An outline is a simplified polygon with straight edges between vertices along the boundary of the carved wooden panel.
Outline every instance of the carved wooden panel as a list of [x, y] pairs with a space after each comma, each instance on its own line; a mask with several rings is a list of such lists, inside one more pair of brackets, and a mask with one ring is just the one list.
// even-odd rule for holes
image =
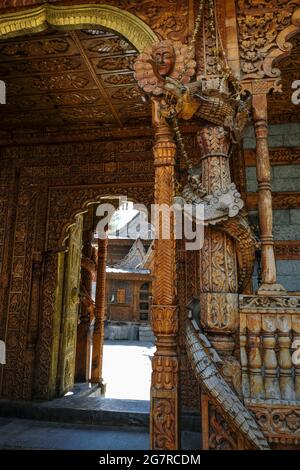
[[187, 316], [187, 311], [186, 306], [193, 296], [199, 295], [199, 287], [198, 264], [199, 253], [192, 251], [186, 251], [184, 241], [178, 240], [177, 243], [177, 291], [179, 311], [179, 327], [178, 340], [180, 355], [180, 398], [182, 409], [199, 411], [199, 387], [194, 376], [194, 374], [189, 364], [186, 352], [184, 333]]
[[[170, 39], [185, 42], [190, 31], [190, 25], [193, 14], [190, 8], [190, 4], [189, 0], [161, 0], [159, 3], [154, 0], [140, 0], [136, 2], [132, 2], [132, 0], [99, 0], [94, 3], [103, 4], [109, 4], [127, 11], [137, 16], [152, 28], [159, 36]], [[1, 0], [0, 10], [7, 8], [39, 5], [45, 3], [45, 0]], [[81, 0], [73, 2], [79, 4], [92, 3], [91, 0]], [[65, 2], [59, 0], [48, 0], [47, 3], [52, 4]]]
[[265, 435], [267, 436], [269, 442], [277, 444], [288, 445], [294, 444], [299, 446], [300, 440], [300, 409], [296, 407], [292, 409], [289, 405], [282, 405], [270, 403], [269, 407], [265, 405], [256, 406], [251, 404], [249, 407], [254, 414], [256, 419]]
[[32, 258], [34, 242], [34, 228], [36, 224], [37, 202], [37, 193], [35, 188], [28, 189], [26, 180], [20, 185], [15, 225], [15, 235], [11, 267], [10, 287], [8, 299], [7, 326], [8, 333], [6, 338], [7, 356], [7, 364], [4, 377], [3, 386], [4, 394], [16, 398], [22, 397], [24, 382], [23, 378], [24, 370], [24, 351], [26, 348], [26, 328], [28, 311], [26, 307], [29, 303], [31, 287], [31, 278]]
[[274, 69], [272, 62], [266, 60], [268, 56], [272, 55], [276, 58], [277, 51], [281, 52], [276, 41], [277, 35], [291, 24], [292, 16], [297, 7], [297, 1], [293, 0], [284, 0], [279, 2], [278, 0], [237, 0], [237, 18], [239, 29], [239, 40], [241, 64], [242, 73], [244, 78], [259, 78], [277, 76], [280, 74], [278, 70]]
[[[114, 195], [125, 195], [129, 198], [149, 205], [153, 200], [153, 165], [151, 151], [152, 142], [151, 138], [99, 142], [30, 146], [4, 148], [2, 152], [1, 178], [4, 192], [0, 194], [1, 226], [11, 233], [10, 237], [5, 236], [3, 249], [6, 254], [4, 272], [12, 275], [8, 278], [10, 288], [2, 290], [4, 295], [1, 316], [1, 336], [6, 330], [7, 338], [7, 363], [3, 380], [2, 395], [16, 398], [31, 398], [32, 389], [36, 396], [49, 397], [49, 380], [51, 373], [53, 338], [53, 320], [55, 312], [55, 289], [59, 272], [56, 250], [65, 249], [63, 243], [69, 226], [74, 223], [76, 214], [86, 210], [89, 203], [95, 203], [101, 196]], [[35, 384], [32, 388], [31, 365], [26, 363], [27, 337], [30, 331], [29, 321], [33, 252], [42, 252], [43, 274], [39, 315], [40, 333], [35, 349]], [[8, 188], [9, 178], [16, 172], [19, 176], [19, 184]], [[11, 216], [15, 221], [15, 229], [10, 223], [7, 200], [8, 196]], [[12, 211], [15, 204], [16, 214]]]
[[271, 95], [268, 98], [268, 121], [272, 124], [276, 124], [292, 122], [300, 122], [300, 106], [292, 103], [292, 95], [294, 91], [292, 88], [292, 83], [297, 80], [299, 80], [300, 74], [300, 40], [299, 35], [291, 39], [293, 47], [290, 55], [279, 62], [278, 66], [281, 72], [282, 93]]

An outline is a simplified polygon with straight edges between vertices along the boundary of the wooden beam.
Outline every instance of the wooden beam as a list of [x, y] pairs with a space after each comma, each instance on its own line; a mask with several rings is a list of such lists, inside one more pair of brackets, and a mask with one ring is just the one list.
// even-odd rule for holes
[[283, 260], [300, 260], [300, 240], [281, 240], [279, 241], [275, 241], [275, 253], [276, 259]]
[[[287, 148], [282, 147], [278, 148], [273, 148], [269, 149], [270, 159], [270, 165], [275, 165], [300, 164], [300, 147], [291, 147]], [[255, 149], [245, 149], [244, 154], [245, 162], [246, 166], [255, 166], [256, 164]]]
[[75, 43], [77, 47], [81, 57], [83, 60], [93, 80], [97, 86], [104, 101], [108, 106], [117, 122], [121, 126], [123, 126], [118, 114], [111, 101], [108, 94], [105, 89], [102, 82], [101, 78], [97, 74], [84, 48], [83, 47], [81, 42], [78, 36], [76, 31], [71, 31], [71, 36]]
[[[287, 209], [300, 208], [300, 192], [276, 192], [272, 194], [273, 202], [272, 206], [273, 210], [278, 209]], [[258, 204], [258, 200], [257, 193], [250, 192], [246, 194], [246, 208], [249, 210], [257, 210]]]

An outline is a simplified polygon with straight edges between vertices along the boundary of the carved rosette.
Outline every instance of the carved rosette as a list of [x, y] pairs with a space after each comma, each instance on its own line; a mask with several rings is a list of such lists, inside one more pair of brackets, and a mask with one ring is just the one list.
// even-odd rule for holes
[[269, 442], [273, 443], [286, 445], [287, 444], [299, 445], [300, 441], [300, 408], [291, 408], [290, 405], [274, 405], [266, 408], [265, 405], [261, 406], [249, 405], [250, 410], [254, 413], [255, 417], [263, 432], [267, 437]]

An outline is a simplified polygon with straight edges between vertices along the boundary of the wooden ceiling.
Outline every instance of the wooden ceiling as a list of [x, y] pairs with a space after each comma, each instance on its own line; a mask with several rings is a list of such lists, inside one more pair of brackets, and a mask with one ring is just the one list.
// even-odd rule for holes
[[270, 123], [275, 124], [294, 122], [300, 122], [300, 105], [296, 105], [292, 103], [292, 94], [294, 91], [292, 88], [293, 81], [300, 80], [300, 36], [298, 35], [290, 41], [293, 45], [291, 55], [281, 60], [277, 65], [281, 71], [282, 77], [282, 88], [283, 92], [279, 94], [270, 95], [268, 99], [268, 118]]
[[[45, 33], [0, 42], [0, 76], [7, 84], [7, 106], [0, 106], [1, 131], [17, 131], [21, 129], [34, 129], [44, 134], [49, 130], [66, 131], [92, 129], [118, 129], [151, 125], [151, 112], [150, 105], [143, 102], [141, 93], [136, 84], [133, 74], [133, 63], [138, 53], [132, 45], [115, 33], [103, 30], [76, 31], [60, 32], [51, 30]], [[269, 123], [300, 122], [300, 106], [292, 104], [292, 81], [300, 79], [300, 37], [296, 36], [292, 41], [294, 46], [291, 55], [281, 61], [278, 65], [282, 72], [283, 93], [269, 97]]]
[[140, 92], [135, 82], [132, 68], [137, 52], [134, 47], [121, 37], [112, 32], [101, 30], [61, 32], [56, 31], [0, 42], [0, 78], [7, 83], [7, 106], [0, 106], [1, 129], [6, 130], [13, 130], [17, 128], [36, 128], [45, 130], [51, 128], [94, 127], [120, 128], [137, 124], [150, 123], [151, 110], [149, 105], [144, 103]]

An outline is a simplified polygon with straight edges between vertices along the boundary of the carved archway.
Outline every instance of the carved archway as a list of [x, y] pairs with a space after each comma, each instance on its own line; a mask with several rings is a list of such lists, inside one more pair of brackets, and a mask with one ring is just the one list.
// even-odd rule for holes
[[49, 189], [49, 196], [47, 249], [44, 261], [44, 269], [43, 290], [41, 310], [43, 313], [41, 321], [37, 358], [38, 359], [34, 390], [37, 397], [49, 399], [55, 396], [55, 381], [57, 366], [58, 345], [57, 340], [58, 328], [56, 319], [59, 315], [56, 300], [56, 293], [60, 275], [62, 254], [65, 250], [65, 242], [67, 231], [74, 224], [77, 215], [86, 211], [89, 205], [99, 203], [103, 197], [112, 196], [126, 196], [128, 200], [137, 201], [149, 207], [153, 200], [153, 184], [124, 184], [113, 185], [96, 185], [92, 187], [54, 187]]
[[154, 32], [141, 20], [132, 14], [118, 8], [108, 5], [99, 5], [91, 4], [79, 5], [57, 6], [45, 4], [39, 7], [0, 15], [0, 39], [4, 39], [29, 34], [37, 33], [45, 30], [50, 26], [59, 29], [85, 29], [97, 26], [107, 28], [113, 30], [122, 35], [139, 51], [159, 40]]

